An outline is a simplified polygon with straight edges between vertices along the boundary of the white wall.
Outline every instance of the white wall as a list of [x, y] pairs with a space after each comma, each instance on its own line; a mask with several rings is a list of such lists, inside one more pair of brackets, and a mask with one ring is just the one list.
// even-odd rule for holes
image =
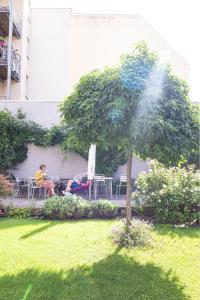
[[[148, 161], [143, 161], [137, 157], [133, 157], [132, 162], [132, 178], [137, 178], [140, 172], [144, 171], [147, 172], [149, 171], [148, 165]], [[115, 178], [119, 178], [121, 174], [122, 175], [126, 174], [127, 168], [127, 164], [123, 164], [125, 165], [120, 166], [114, 176]]]
[[121, 55], [130, 51], [133, 44], [143, 40], [147, 42], [151, 50], [158, 52], [164, 61], [169, 62], [172, 66], [175, 73], [183, 79], [187, 80], [189, 71], [187, 62], [164, 40], [160, 36], [140, 15], [98, 15], [74, 14], [68, 9], [32, 9], [32, 39], [30, 69], [31, 78], [30, 87], [30, 99], [51, 100], [61, 100], [73, 90], [73, 86], [79, 81], [80, 77], [86, 73], [98, 68], [102, 68], [107, 65], [114, 65], [119, 63]]
[[31, 101], [23, 100], [19, 101], [15, 100], [12, 100], [8, 101], [0, 101], [0, 110], [7, 108], [12, 114], [16, 114], [17, 110], [17, 109], [21, 108], [26, 115], [27, 120], [30, 120], [35, 122], [45, 127], [49, 128], [53, 125], [59, 123], [59, 106], [60, 102], [56, 101]]
[[25, 161], [18, 165], [15, 169], [11, 170], [13, 174], [17, 175], [21, 178], [26, 178], [34, 176], [36, 171], [38, 170], [40, 164], [44, 163], [47, 167], [47, 172], [49, 176], [54, 175], [60, 176], [60, 178], [67, 179], [72, 178], [78, 173], [87, 171], [87, 161], [78, 154], [72, 153], [63, 154], [61, 150], [56, 146], [45, 148], [41, 148], [31, 144], [28, 148], [28, 157]]
[[67, 88], [68, 76], [70, 76], [68, 68], [68, 26], [71, 10], [61, 9], [34, 9], [32, 12], [32, 23], [31, 46], [30, 75], [30, 99], [49, 100], [63, 100], [67, 93]]
[[183, 79], [187, 80], [189, 71], [187, 62], [173, 49], [169, 45], [140, 15], [102, 15], [72, 14], [70, 30], [70, 58], [69, 62], [70, 80], [70, 91], [72, 91], [73, 86], [77, 83], [82, 75], [95, 69], [101, 68], [107, 65], [110, 66], [120, 63], [120, 56], [129, 52], [135, 44], [142, 40], [147, 42], [151, 50], [158, 52], [164, 62], [165, 61], [171, 64], [175, 73]]
[[[15, 0], [15, 6], [17, 7], [23, 21], [23, 30], [21, 39], [13, 38], [13, 46], [18, 49], [22, 56], [21, 67], [21, 81], [17, 83], [12, 81], [11, 99], [25, 100], [26, 75], [29, 75], [29, 100], [60, 101], [73, 90], [73, 86], [78, 82], [81, 76], [88, 72], [97, 68], [101, 68], [107, 65], [114, 65], [119, 63], [121, 55], [130, 51], [133, 44], [143, 40], [147, 42], [151, 49], [157, 51], [165, 61], [171, 64], [175, 73], [183, 79], [188, 80], [189, 67], [187, 63], [140, 15], [101, 15], [73, 14], [71, 9], [32, 9], [31, 18], [31, 24], [28, 20], [29, 14], [29, 0]], [[6, 92], [6, 81], [0, 85], [0, 96], [5, 96]], [[30, 39], [30, 60], [28, 60], [26, 55], [27, 49], [27, 35]]]
[[[87, 171], [87, 161], [79, 155], [75, 153], [63, 153], [61, 149], [57, 146], [54, 146], [46, 148], [38, 147], [32, 144], [28, 145], [28, 158], [23, 162], [18, 165], [10, 171], [14, 174], [17, 175], [21, 178], [27, 178], [34, 175], [38, 168], [40, 164], [44, 163], [47, 167], [47, 172], [49, 176], [54, 175], [60, 176], [60, 178], [65, 179], [73, 178], [76, 174], [81, 173]], [[134, 157], [132, 161], [133, 165], [132, 174], [132, 178], [137, 178], [140, 172], [144, 171], [148, 172], [148, 166], [146, 161], [142, 161], [138, 158]], [[118, 170], [114, 175], [115, 178], [119, 178], [121, 175], [126, 174], [126, 163], [125, 165], [120, 166]]]

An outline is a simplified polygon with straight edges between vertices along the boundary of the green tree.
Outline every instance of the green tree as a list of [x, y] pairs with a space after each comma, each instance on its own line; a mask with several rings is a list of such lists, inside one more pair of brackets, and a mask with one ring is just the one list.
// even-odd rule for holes
[[197, 120], [194, 116], [188, 97], [188, 88], [186, 83], [172, 74], [169, 66], [165, 66], [160, 63], [157, 55], [149, 50], [146, 44], [142, 42], [135, 47], [132, 52], [122, 57], [121, 62], [119, 66], [102, 70], [96, 70], [82, 77], [71, 95], [65, 99], [61, 107], [63, 123], [68, 127], [68, 133], [65, 143], [65, 147], [85, 151], [89, 148], [90, 144], [95, 143], [102, 149], [107, 150], [110, 144], [124, 152], [127, 159], [127, 188], [126, 201], [127, 215], [126, 213], [127, 224], [130, 224], [131, 216], [131, 183], [132, 157], [133, 153], [137, 154], [144, 159], [150, 158], [155, 159], [163, 163], [167, 166], [171, 165], [175, 165], [188, 156], [192, 149], [198, 149], [197, 127]]

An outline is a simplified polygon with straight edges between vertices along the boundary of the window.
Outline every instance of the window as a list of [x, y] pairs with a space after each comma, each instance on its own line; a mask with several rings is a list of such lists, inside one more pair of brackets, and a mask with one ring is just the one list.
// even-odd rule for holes
[[27, 39], [27, 58], [30, 59], [30, 40], [28, 36]]
[[28, 96], [29, 82], [29, 77], [30, 76], [26, 75], [26, 79], [25, 88], [25, 97], [28, 101]]

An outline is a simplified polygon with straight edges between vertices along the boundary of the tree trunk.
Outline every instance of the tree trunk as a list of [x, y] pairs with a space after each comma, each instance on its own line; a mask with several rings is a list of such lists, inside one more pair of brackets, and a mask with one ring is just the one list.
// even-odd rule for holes
[[131, 202], [132, 184], [131, 174], [132, 172], [132, 152], [131, 150], [128, 157], [127, 166], [127, 183], [126, 200], [126, 223], [128, 227], [131, 223], [132, 216], [131, 207]]

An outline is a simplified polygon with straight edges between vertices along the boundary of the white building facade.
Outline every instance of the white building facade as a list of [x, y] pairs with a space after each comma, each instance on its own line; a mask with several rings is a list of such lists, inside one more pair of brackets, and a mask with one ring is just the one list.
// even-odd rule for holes
[[[93, 70], [118, 64], [121, 55], [130, 51], [135, 44], [142, 40], [147, 42], [151, 50], [158, 52], [162, 60], [172, 65], [174, 73], [184, 80], [188, 80], [189, 74], [189, 67], [187, 63], [140, 15], [100, 15], [74, 14], [71, 9], [31, 9], [29, 0], [14, 0], [14, 4], [18, 9], [22, 24], [22, 30], [20, 38], [13, 37], [13, 45], [18, 51], [21, 56], [21, 63], [20, 81], [11, 80], [10, 98], [6, 98], [7, 80], [0, 77], [0, 109], [6, 108], [14, 113], [21, 107], [24, 111], [28, 119], [36, 122], [46, 127], [50, 127], [59, 122], [59, 103], [72, 92], [74, 86], [83, 75]], [[14, 172], [23, 177], [32, 176], [39, 163], [44, 163], [48, 165], [49, 172], [53, 175], [59, 175], [65, 178], [71, 177], [77, 173], [86, 170], [87, 162], [82, 158], [73, 154], [66, 156], [61, 153], [57, 147], [43, 149], [30, 145], [28, 159], [17, 167]], [[133, 177], [137, 176], [139, 171], [148, 169], [146, 163], [134, 159]], [[117, 172], [117, 176], [126, 171], [126, 166], [121, 166]], [[0, 0], [0, 9], [4, 3]]]

